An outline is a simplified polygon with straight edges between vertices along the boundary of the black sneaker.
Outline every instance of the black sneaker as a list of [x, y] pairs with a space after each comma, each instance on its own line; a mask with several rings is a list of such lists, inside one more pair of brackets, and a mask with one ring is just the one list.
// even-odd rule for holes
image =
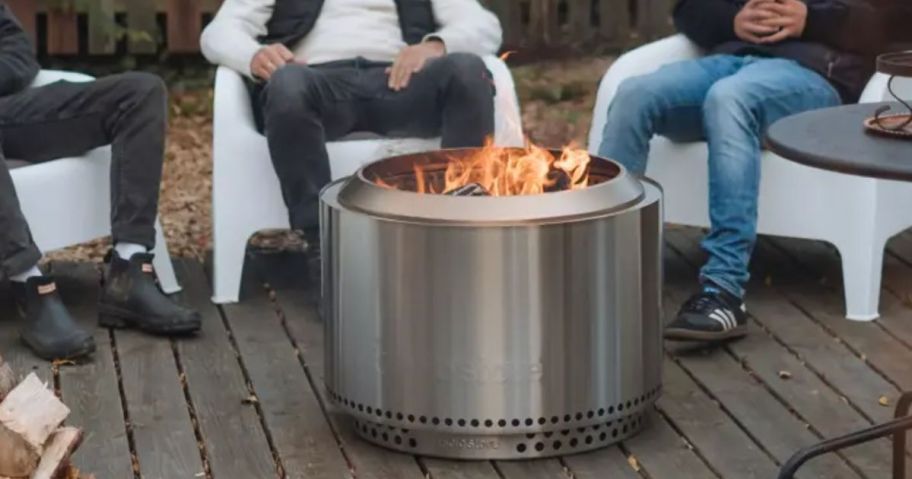
[[720, 341], [741, 338], [747, 334], [747, 318], [745, 305], [740, 299], [724, 291], [706, 290], [690, 298], [682, 307], [674, 321], [665, 330], [664, 335], [665, 339], [681, 341]]

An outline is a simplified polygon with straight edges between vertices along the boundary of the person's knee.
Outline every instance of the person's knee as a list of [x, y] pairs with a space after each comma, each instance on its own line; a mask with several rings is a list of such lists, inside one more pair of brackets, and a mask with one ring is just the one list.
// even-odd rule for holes
[[703, 108], [706, 123], [709, 128], [722, 125], [735, 126], [743, 128], [758, 129], [757, 120], [757, 103], [749, 87], [740, 82], [728, 80], [721, 80], [713, 85], [708, 91]]
[[155, 102], [164, 104], [167, 100], [168, 91], [164, 81], [158, 76], [150, 73], [142, 72], [127, 72], [110, 77], [109, 79], [113, 84], [113, 89], [120, 89], [131, 97]]
[[264, 113], [267, 118], [278, 116], [284, 117], [304, 115], [312, 111], [312, 102], [315, 91], [316, 79], [316, 71], [304, 65], [290, 64], [276, 70], [265, 85], [263, 93], [264, 97], [263, 105]]
[[490, 91], [491, 83], [491, 76], [483, 60], [477, 55], [465, 53], [454, 53], [441, 57], [440, 61], [450, 77], [451, 84], [456, 87], [476, 91], [486, 88]]

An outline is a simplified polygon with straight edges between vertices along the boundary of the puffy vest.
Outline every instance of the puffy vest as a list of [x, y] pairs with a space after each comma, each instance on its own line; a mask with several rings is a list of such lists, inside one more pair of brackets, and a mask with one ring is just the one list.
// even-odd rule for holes
[[[321, 11], [324, 0], [276, 0], [272, 16], [267, 25], [267, 34], [260, 38], [261, 43], [281, 43], [292, 48], [311, 31]], [[410, 45], [420, 43], [425, 36], [437, 30], [437, 24], [433, 14], [431, 0], [395, 0], [400, 24], [404, 41]]]

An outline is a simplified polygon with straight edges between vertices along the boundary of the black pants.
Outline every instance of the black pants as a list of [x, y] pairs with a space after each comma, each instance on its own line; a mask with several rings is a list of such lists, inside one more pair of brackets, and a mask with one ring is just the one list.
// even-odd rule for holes
[[59, 82], [0, 98], [0, 273], [0, 277], [21, 273], [37, 263], [41, 255], [33, 240], [27, 223], [22, 213], [4, 157], [35, 163], [81, 154], [98, 146], [112, 145], [111, 189], [111, 204], [112, 234], [115, 241], [138, 243], [152, 249], [155, 239], [154, 222], [156, 217], [163, 156], [167, 109], [167, 91], [161, 80], [152, 74], [128, 73], [108, 77], [89, 83]]
[[386, 136], [442, 137], [442, 147], [481, 146], [494, 131], [494, 87], [490, 74], [479, 57], [466, 54], [451, 54], [432, 61], [413, 77], [408, 87], [398, 93], [388, 88], [388, 77], [385, 71], [389, 64], [358, 59], [311, 66], [289, 64], [275, 72], [269, 82], [258, 91], [255, 105], [267, 138], [273, 164], [280, 181], [284, 200], [289, 209], [290, 221], [293, 229], [312, 230], [318, 225], [319, 191], [331, 180], [329, 161], [325, 144], [353, 132], [371, 132]]

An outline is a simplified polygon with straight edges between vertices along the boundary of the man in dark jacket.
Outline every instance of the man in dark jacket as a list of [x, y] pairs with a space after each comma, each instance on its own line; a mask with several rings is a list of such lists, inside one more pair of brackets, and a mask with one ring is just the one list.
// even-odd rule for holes
[[174, 303], [160, 291], [156, 284], [149, 251], [154, 246], [158, 196], [163, 158], [166, 121], [166, 89], [158, 76], [130, 73], [103, 78], [89, 83], [58, 82], [39, 88], [28, 88], [40, 69], [27, 36], [5, 6], [0, 2], [0, 278], [11, 279], [15, 298], [25, 321], [20, 337], [36, 354], [45, 359], [74, 359], [94, 352], [93, 336], [77, 327], [61, 300], [53, 278], [42, 274], [37, 265], [42, 255], [34, 243], [26, 220], [22, 214], [5, 157], [36, 163], [79, 154], [104, 145], [112, 145], [111, 187], [112, 201], [111, 219], [114, 247], [109, 256], [104, 285], [99, 303], [99, 323], [107, 327], [135, 327], [149, 332], [163, 334], [189, 333], [200, 329], [199, 314]]
[[650, 138], [657, 133], [679, 141], [707, 140], [709, 147], [709, 194], [711, 230], [702, 243], [709, 257], [700, 274], [701, 291], [686, 302], [666, 331], [666, 339], [719, 341], [744, 336], [747, 331], [743, 298], [748, 277], [748, 263], [755, 245], [762, 137], [767, 127], [778, 119], [807, 110], [828, 107], [856, 101], [873, 72], [873, 54], [884, 45], [881, 10], [862, 1], [831, 0], [679, 0], [673, 14], [677, 28], [709, 54], [705, 58], [666, 65], [654, 73], [623, 82], [610, 108], [599, 153], [618, 160], [635, 173], [645, 172]]

